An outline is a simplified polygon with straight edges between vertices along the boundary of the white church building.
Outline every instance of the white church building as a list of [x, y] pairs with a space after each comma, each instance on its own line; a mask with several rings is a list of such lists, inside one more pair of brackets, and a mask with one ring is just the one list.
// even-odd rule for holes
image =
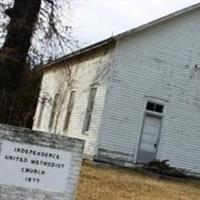
[[33, 129], [78, 138], [85, 140], [85, 156], [102, 160], [107, 160], [119, 162], [124, 165], [133, 165], [137, 163], [147, 163], [154, 160], [169, 160], [170, 166], [184, 169], [190, 172], [200, 174], [200, 3], [192, 6], [126, 32], [79, 50], [47, 64], [42, 67], [43, 75], [39, 100], [35, 115]]

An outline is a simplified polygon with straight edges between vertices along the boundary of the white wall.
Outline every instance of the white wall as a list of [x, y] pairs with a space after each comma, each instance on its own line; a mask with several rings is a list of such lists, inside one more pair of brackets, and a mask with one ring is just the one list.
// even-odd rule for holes
[[[59, 134], [63, 134], [68, 136], [73, 137], [81, 138], [86, 140], [85, 147], [85, 154], [92, 155], [96, 154], [96, 147], [102, 114], [104, 107], [104, 103], [105, 95], [107, 88], [107, 84], [110, 77], [110, 68], [112, 63], [113, 53], [113, 47], [105, 47], [80, 57], [74, 62], [62, 64], [60, 63], [56, 66], [46, 70], [44, 74], [41, 86], [41, 97], [45, 95], [48, 96], [48, 99], [54, 96], [58, 91], [60, 98], [56, 116], [58, 116], [54, 124], [55, 129], [51, 131]], [[97, 90], [93, 112], [89, 131], [85, 133], [82, 133], [83, 124], [91, 85], [96, 84]], [[52, 104], [46, 103], [44, 112], [40, 127], [37, 127], [37, 121], [41, 105], [41, 101], [39, 100], [35, 117], [35, 122], [33, 128], [37, 130], [50, 131], [48, 128], [49, 121], [52, 108]], [[74, 104], [69, 125], [67, 132], [63, 131], [64, 124], [67, 108], [70, 92], [68, 92], [72, 89], [76, 91]], [[67, 75], [66, 70], [66, 66], [70, 66], [71, 70], [71, 80]], [[66, 83], [70, 81], [70, 85]]]
[[[199, 9], [176, 18], [155, 26], [144, 31], [125, 38], [118, 41], [114, 58], [112, 84], [108, 91], [105, 108], [103, 124], [99, 144], [99, 148], [109, 150], [113, 156], [120, 156], [130, 160], [135, 159], [143, 119], [145, 103], [146, 99], [150, 98], [165, 104], [163, 121], [160, 144], [157, 158], [162, 160], [165, 159], [170, 159], [170, 164], [176, 167], [185, 168], [200, 173], [200, 74], [200, 14]], [[196, 64], [198, 65], [195, 69]]]

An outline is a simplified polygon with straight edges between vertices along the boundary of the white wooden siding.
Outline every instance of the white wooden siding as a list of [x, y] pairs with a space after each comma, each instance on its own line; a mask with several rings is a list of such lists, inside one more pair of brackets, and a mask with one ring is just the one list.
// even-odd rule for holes
[[[86, 140], [84, 153], [90, 155], [94, 155], [96, 152], [96, 147], [101, 119], [104, 106], [104, 102], [107, 86], [108, 80], [110, 77], [110, 68], [112, 63], [113, 51], [113, 47], [106, 47], [101, 49], [95, 53], [91, 52], [91, 54], [87, 55], [74, 63], [71, 68], [72, 70], [72, 81], [70, 85], [67, 84], [68, 77], [65, 70], [66, 64], [62, 64], [64, 66], [58, 66], [45, 70], [42, 82], [41, 87], [40, 97], [47, 96], [48, 99], [52, 98], [57, 92], [60, 94], [60, 99], [59, 104], [57, 110], [57, 128], [51, 131], [60, 134], [65, 134], [71, 137], [75, 137], [80, 138]], [[90, 89], [91, 85], [96, 85], [97, 89], [91, 122], [89, 131], [83, 134], [82, 131], [85, 114], [87, 106]], [[41, 127], [37, 128], [37, 119], [39, 114], [40, 108], [40, 100], [39, 100], [35, 116], [35, 122], [33, 128], [34, 129], [48, 132], [48, 126], [50, 115], [52, 108], [52, 103], [46, 103], [43, 116], [41, 123]], [[63, 131], [66, 112], [68, 102], [70, 93], [70, 89], [76, 90], [74, 105], [72, 111], [68, 129], [65, 133]]]
[[146, 99], [150, 98], [156, 101], [164, 103], [164, 114], [161, 134], [161, 138], [157, 158], [162, 160], [169, 159], [171, 166], [183, 168], [200, 173], [200, 14], [199, 9], [196, 10], [185, 14], [128, 37], [124, 38], [117, 42], [114, 58], [112, 83], [108, 90], [108, 94], [106, 98], [105, 110], [103, 118], [103, 126], [101, 130], [98, 147], [111, 152], [119, 152], [124, 155], [124, 159], [134, 160], [137, 153], [138, 143], [141, 131]]

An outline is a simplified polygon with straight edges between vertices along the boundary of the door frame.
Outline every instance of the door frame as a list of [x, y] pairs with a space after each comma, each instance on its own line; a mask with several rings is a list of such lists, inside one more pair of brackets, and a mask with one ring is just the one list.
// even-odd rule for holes
[[[143, 117], [141, 130], [139, 135], [139, 139], [138, 141], [136, 150], [135, 155], [136, 155], [135, 158], [135, 163], [137, 163], [139, 151], [142, 138], [143, 129], [144, 129], [145, 116], [147, 115], [157, 117], [161, 119], [160, 130], [159, 129], [158, 140], [158, 145], [155, 153], [156, 155], [156, 160], [157, 158], [157, 154], [159, 149], [160, 143], [160, 137], [162, 129], [163, 123], [163, 119], [164, 115], [163, 113], [159, 113], [151, 111], [146, 110], [147, 101], [148, 102], [157, 103], [161, 105], [166, 106], [163, 103], [149, 100], [148, 100], [146, 101], [145, 102], [145, 107]], [[164, 111], [164, 108], [163, 109]]]

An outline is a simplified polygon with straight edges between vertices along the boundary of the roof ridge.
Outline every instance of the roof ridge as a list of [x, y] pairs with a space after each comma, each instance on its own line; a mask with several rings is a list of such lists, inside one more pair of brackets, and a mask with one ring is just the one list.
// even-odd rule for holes
[[44, 69], [53, 65], [64, 60], [68, 59], [81, 54], [95, 49], [111, 42], [113, 42], [129, 35], [143, 30], [151, 27], [155, 25], [163, 22], [168, 20], [186, 13], [196, 9], [200, 7], [200, 3], [196, 3], [196, 4], [190, 6], [171, 13], [163, 16], [154, 20], [136, 27], [118, 34], [114, 36], [112, 36], [108, 38], [89, 45], [80, 49], [70, 53], [57, 59], [46, 64], [41, 67], [38, 68], [40, 69]]
[[200, 7], [200, 3], [197, 3], [192, 5], [181, 9], [173, 12], [169, 14], [163, 16], [149, 22], [143, 24], [136, 27], [123, 32], [118, 34], [114, 36], [114, 38], [119, 39], [122, 37], [127, 36], [125, 35], [131, 34], [137, 31], [137, 32], [141, 30], [140, 29], [142, 30], [155, 25], [165, 21], [181, 15], [191, 11]]

